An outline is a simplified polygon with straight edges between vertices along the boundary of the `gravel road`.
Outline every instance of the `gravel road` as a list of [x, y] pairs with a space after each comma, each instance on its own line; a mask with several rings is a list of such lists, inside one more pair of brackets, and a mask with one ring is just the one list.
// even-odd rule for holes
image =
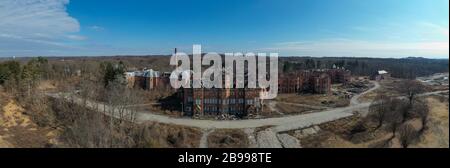
[[367, 93], [371, 92], [380, 88], [380, 86], [379, 82], [375, 81], [371, 81], [371, 83], [375, 84], [373, 85], [375, 86], [370, 89], [362, 93], [356, 95], [351, 98], [350, 105], [356, 105], [360, 103], [358, 99], [363, 95], [367, 94]]
[[[193, 127], [201, 128], [205, 130], [216, 129], [233, 129], [254, 128], [266, 126], [273, 126], [273, 129], [276, 133], [303, 128], [328, 122], [347, 117], [353, 115], [355, 111], [366, 111], [371, 103], [360, 103], [356, 101], [348, 107], [329, 109], [320, 112], [273, 118], [260, 119], [238, 120], [228, 121], [206, 120], [199, 120], [188, 118], [174, 118], [162, 115], [154, 114], [147, 112], [136, 112], [136, 122], [141, 123], [149, 121]], [[100, 112], [111, 111], [112, 108], [99, 102], [86, 101], [87, 107]], [[47, 94], [50, 96], [56, 98], [64, 98], [75, 103], [83, 103], [82, 99], [75, 97], [65, 97], [60, 94]], [[449, 91], [441, 91], [437, 92], [432, 92], [419, 95], [422, 96], [437, 94]], [[104, 113], [107, 115], [111, 115], [118, 118], [120, 114], [116, 113]], [[372, 90], [377, 89], [375, 87], [363, 93], [364, 94]], [[130, 112], [128, 110], [124, 113]]]

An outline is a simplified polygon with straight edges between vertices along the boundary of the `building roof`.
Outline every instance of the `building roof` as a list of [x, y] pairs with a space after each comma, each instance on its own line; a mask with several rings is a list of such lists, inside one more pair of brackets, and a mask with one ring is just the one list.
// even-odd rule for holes
[[379, 75], [388, 74], [388, 72], [384, 70], [382, 70], [378, 71], [378, 73]]
[[146, 77], [160, 77], [160, 73], [159, 71], [155, 71], [152, 69], [148, 69], [150, 70], [146, 70], [143, 72], [143, 76]]
[[129, 76], [142, 76], [142, 72], [138, 71], [129, 71], [124, 73], [126, 74], [124, 75]]

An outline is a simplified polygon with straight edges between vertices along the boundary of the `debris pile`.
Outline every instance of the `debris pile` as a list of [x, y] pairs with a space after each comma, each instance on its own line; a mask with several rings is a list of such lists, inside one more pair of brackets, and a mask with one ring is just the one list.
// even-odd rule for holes
[[317, 134], [320, 130], [321, 130], [319, 126], [313, 126], [311, 127], [299, 130], [296, 130], [294, 133], [295, 137], [299, 138], [299, 139], [310, 136], [311, 135]]

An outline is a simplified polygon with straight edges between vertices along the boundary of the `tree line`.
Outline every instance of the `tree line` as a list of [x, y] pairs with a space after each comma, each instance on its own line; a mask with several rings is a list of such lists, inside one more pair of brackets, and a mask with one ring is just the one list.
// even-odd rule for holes
[[325, 57], [321, 58], [305, 57], [281, 57], [280, 61], [283, 72], [288, 72], [296, 70], [321, 69], [344, 68], [351, 71], [353, 75], [368, 76], [372, 75], [379, 70], [386, 70], [391, 73], [394, 78], [414, 79], [417, 77], [430, 75], [435, 73], [448, 72], [449, 68], [448, 59], [437, 59], [415, 58], [403, 58], [399, 59], [383, 58], [343, 58]]
[[21, 63], [17, 61], [7, 61], [0, 64], [0, 85], [4, 86], [8, 91], [18, 94], [21, 97], [27, 96], [31, 96], [40, 79], [46, 76], [47, 71], [48, 67], [48, 59], [41, 57], [37, 57], [32, 59], [22, 66]]

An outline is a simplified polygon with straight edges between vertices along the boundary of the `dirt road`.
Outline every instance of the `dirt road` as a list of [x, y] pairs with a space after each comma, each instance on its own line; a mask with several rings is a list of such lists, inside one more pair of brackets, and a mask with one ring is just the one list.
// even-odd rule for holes
[[[255, 128], [266, 126], [273, 126], [273, 130], [276, 132], [283, 132], [303, 128], [328, 122], [351, 116], [357, 111], [367, 111], [367, 110], [371, 103], [360, 103], [355, 101], [356, 104], [351, 104], [350, 106], [346, 107], [332, 109], [328, 109], [324, 111], [313, 113], [273, 118], [260, 119], [238, 120], [228, 121], [206, 120], [197, 120], [189, 118], [174, 118], [167, 116], [149, 113], [150, 112], [136, 112], [136, 123], [143, 123], [149, 121], [193, 127], [201, 128], [205, 130], [216, 129], [232, 129]], [[112, 111], [113, 108], [98, 102], [86, 101], [86, 106], [94, 110], [101, 112], [108, 111]], [[80, 104], [84, 102], [82, 99], [75, 97], [70, 98], [65, 96], [65, 98]], [[424, 96], [442, 93], [443, 91], [433, 92], [418, 95], [420, 96]], [[62, 98], [61, 94], [48, 94], [49, 96], [57, 98]], [[105, 114], [119, 118], [119, 113], [106, 113]], [[377, 88], [375, 87], [363, 93], [364, 94]], [[124, 113], [131, 113], [129, 110]]]
[[199, 148], [208, 148], [208, 137], [213, 131], [214, 133], [214, 129], [209, 129], [211, 130], [203, 130], [203, 133], [201, 139], [200, 138]]
[[[137, 112], [136, 117], [136, 122], [141, 123], [149, 121], [160, 122], [160, 123], [180, 125], [193, 127], [197, 127], [203, 129], [230, 129], [255, 128], [265, 126], [275, 126], [274, 130], [277, 132], [289, 131], [287, 130], [302, 128], [346, 117], [351, 116], [353, 111], [368, 107], [370, 103], [365, 103], [349, 107], [332, 109], [320, 112], [300, 115], [289, 116], [277, 118], [257, 119], [243, 120], [227, 121], [205, 120], [196, 120], [189, 118], [172, 118], [167, 116], [149, 113], [147, 112]], [[112, 111], [113, 108], [98, 102], [86, 101], [86, 106], [94, 110], [101, 112], [108, 111]], [[70, 98], [65, 96], [65, 98], [79, 104], [83, 103], [82, 99], [75, 97]], [[48, 94], [49, 96], [57, 98], [62, 98], [61, 94]], [[119, 113], [104, 113], [107, 115], [119, 117]], [[131, 113], [130, 110], [124, 113]]]
[[373, 91], [379, 89], [380, 87], [380, 86], [379, 82], [375, 81], [371, 81], [371, 83], [375, 84], [373, 85], [375, 86], [370, 89], [362, 93], [356, 95], [351, 98], [350, 104], [351, 106], [354, 105], [360, 104], [359, 100], [358, 100], [361, 96]]

